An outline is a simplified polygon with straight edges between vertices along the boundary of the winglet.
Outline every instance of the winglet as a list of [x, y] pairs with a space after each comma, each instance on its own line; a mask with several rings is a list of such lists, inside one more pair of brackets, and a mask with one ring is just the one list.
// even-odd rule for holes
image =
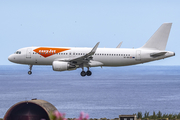
[[120, 48], [122, 44], [123, 40], [122, 42], [120, 42], [118, 46], [115, 48]]
[[100, 42], [98, 42], [94, 47], [89, 54], [93, 55], [96, 51]]

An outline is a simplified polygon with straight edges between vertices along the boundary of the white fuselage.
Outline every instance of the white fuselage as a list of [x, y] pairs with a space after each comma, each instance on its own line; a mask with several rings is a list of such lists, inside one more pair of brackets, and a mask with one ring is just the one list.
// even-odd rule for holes
[[[113, 48], [97, 48], [97, 49], [94, 55], [92, 55], [93, 59], [91, 60], [96, 61], [103, 63], [99, 66], [122, 66], [133, 65], [147, 62], [161, 59], [173, 56], [176, 54], [173, 52], [166, 51], [167, 53], [161, 56], [157, 57], [153, 57], [149, 56], [153, 53], [156, 53], [163, 52], [165, 51], [154, 50], [144, 49], [138, 48], [140, 49], [131, 49]], [[33, 51], [38, 48], [40, 47], [28, 47], [17, 50], [21, 53], [16, 53], [9, 56], [8, 59], [13, 62], [16, 63], [20, 64], [37, 65], [52, 65], [53, 61], [58, 60], [66, 60], [75, 58], [83, 56], [91, 51], [92, 48], [66, 48], [70, 50], [66, 50], [62, 52], [57, 53], [55, 52], [51, 52], [47, 53], [46, 51], [42, 52], [41, 51], [37, 52]], [[51, 56], [45, 57], [44, 57], [45, 54], [49, 54]], [[90, 67], [95, 67], [93, 66], [87, 66]]]

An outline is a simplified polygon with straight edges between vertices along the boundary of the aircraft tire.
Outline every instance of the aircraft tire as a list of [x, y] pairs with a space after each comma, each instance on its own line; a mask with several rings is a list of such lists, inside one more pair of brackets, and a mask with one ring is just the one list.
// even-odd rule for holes
[[87, 76], [91, 76], [92, 74], [92, 72], [90, 71], [88, 71], [86, 72]]
[[30, 71], [28, 71], [28, 74], [31, 75], [33, 73]]
[[86, 76], [86, 72], [84, 71], [82, 71], [81, 74], [82, 77]]

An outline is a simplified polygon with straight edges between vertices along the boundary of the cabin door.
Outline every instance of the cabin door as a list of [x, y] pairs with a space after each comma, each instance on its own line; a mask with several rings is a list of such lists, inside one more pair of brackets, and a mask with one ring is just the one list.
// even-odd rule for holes
[[26, 58], [31, 58], [31, 48], [28, 48], [26, 54]]
[[136, 53], [136, 60], [139, 61], [141, 60], [141, 50], [137, 50]]

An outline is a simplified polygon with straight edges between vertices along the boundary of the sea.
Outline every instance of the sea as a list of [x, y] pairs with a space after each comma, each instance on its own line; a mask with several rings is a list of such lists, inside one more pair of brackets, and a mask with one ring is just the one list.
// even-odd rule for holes
[[131, 115], [140, 112], [145, 113], [145, 111], [149, 112], [151, 116], [154, 110], [156, 113], [159, 111], [170, 114], [171, 113], [176, 114], [180, 113], [180, 66], [157, 66], [143, 65], [120, 67], [103, 67], [91, 68], [92, 76], [80, 77], [81, 68], [74, 71], [70, 71], [58, 72], [53, 71], [51, 66], [33, 66], [32, 75], [28, 75], [27, 73], [29, 70], [29, 66], [25, 65], [0, 65], [0, 118], [3, 118], [9, 108], [15, 104], [21, 101], [30, 100], [34, 98], [41, 99], [49, 102], [55, 106], [60, 112], [65, 113], [67, 118], [77, 118], [81, 111], [89, 114], [90, 118], [105, 118], [105, 117], [110, 119], [119, 117], [119, 115]]

